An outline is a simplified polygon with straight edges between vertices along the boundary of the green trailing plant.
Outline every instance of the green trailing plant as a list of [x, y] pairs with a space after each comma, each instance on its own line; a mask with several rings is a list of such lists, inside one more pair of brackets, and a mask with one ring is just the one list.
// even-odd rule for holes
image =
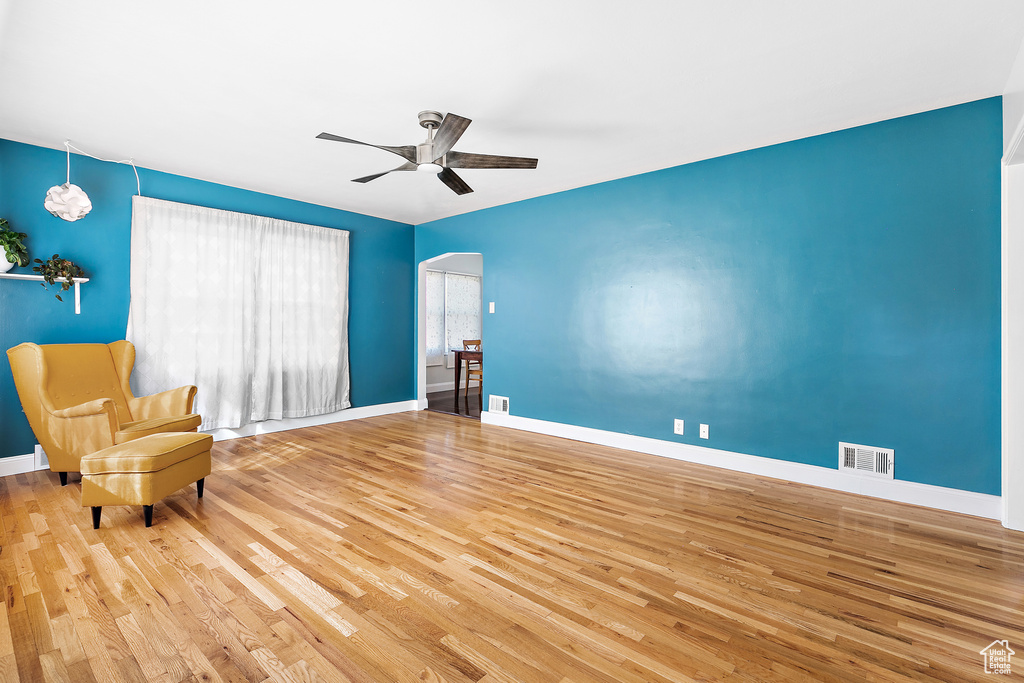
[[29, 256], [24, 241], [27, 237], [26, 233], [17, 232], [11, 229], [9, 223], [6, 219], [0, 218], [0, 243], [3, 247], [5, 252], [6, 260], [18, 266], [26, 266], [29, 262]]
[[[33, 267], [33, 271], [43, 276], [44, 280], [42, 284], [45, 290], [47, 284], [53, 285], [59, 282], [61, 287], [61, 292], [69, 290], [75, 283], [74, 277], [82, 278], [86, 276], [83, 269], [72, 261], [68, 259], [61, 258], [57, 253], [45, 261], [34, 259], [39, 265]], [[55, 296], [58, 300], [63, 301], [59, 292]]]

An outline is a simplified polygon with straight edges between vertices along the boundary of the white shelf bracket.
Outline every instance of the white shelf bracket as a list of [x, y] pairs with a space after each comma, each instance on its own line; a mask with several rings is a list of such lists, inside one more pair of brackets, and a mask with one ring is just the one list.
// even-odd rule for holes
[[[40, 275], [17, 274], [7, 273], [0, 273], [0, 279], [6, 279], [37, 282], [44, 282], [44, 278]], [[78, 315], [81, 313], [80, 293], [80, 284], [89, 282], [89, 278], [81, 278], [75, 280], [74, 288], [75, 308], [75, 314]]]

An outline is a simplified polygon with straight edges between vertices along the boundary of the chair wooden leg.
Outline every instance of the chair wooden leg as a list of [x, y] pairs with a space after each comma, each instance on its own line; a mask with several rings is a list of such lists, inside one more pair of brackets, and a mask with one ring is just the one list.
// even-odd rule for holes
[[153, 505], [145, 505], [143, 506], [145, 525], [147, 528], [152, 526], [153, 512]]
[[62, 487], [67, 485], [68, 476], [68, 472], [58, 472], [59, 477], [60, 481]]
[[91, 507], [93, 526], [94, 529], [99, 529], [100, 525], [102, 506], [94, 506]]
[[204, 478], [200, 478], [197, 482], [197, 486], [198, 498], [202, 498], [204, 491]]

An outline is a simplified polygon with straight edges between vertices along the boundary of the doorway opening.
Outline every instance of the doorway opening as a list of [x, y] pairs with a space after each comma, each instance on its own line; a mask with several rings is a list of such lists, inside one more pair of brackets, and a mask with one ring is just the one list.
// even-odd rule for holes
[[[420, 263], [418, 275], [418, 398], [419, 408], [479, 419], [482, 408], [482, 364], [483, 310], [482, 293], [483, 259], [479, 253], [448, 253]], [[465, 345], [478, 340], [481, 346]], [[469, 369], [474, 371], [471, 379]]]

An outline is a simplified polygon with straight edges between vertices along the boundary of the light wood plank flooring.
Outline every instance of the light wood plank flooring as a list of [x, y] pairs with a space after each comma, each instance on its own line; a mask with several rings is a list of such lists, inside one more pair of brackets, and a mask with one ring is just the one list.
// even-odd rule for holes
[[[448, 415], [421, 411], [218, 443], [202, 501], [190, 486], [156, 505], [153, 528], [145, 529], [140, 508], [105, 507], [101, 529], [94, 532], [76, 480], [63, 489], [51, 472], [0, 478], [1, 520], [0, 681], [408, 681], [549, 682], [1021, 680], [1024, 667], [1024, 537], [996, 523], [495, 427]], [[1007, 639], [1018, 654], [1013, 676], [985, 676], [979, 651], [995, 639]]]

